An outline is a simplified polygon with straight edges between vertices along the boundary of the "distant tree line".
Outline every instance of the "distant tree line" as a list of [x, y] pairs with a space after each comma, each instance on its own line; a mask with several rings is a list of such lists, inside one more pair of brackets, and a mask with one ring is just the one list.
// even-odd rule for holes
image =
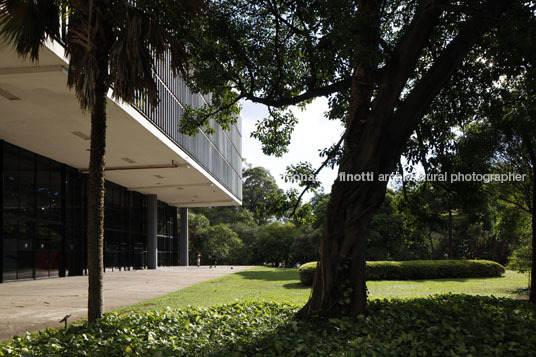
[[[460, 191], [456, 199], [454, 192], [461, 189], [458, 183], [447, 192], [431, 182], [399, 184], [387, 191], [386, 198], [373, 219], [367, 241], [367, 260], [464, 259], [488, 259], [526, 271], [530, 265], [529, 259], [531, 227], [530, 215], [516, 206], [497, 199], [492, 193], [478, 192], [479, 200], [471, 199], [472, 203], [465, 202], [462, 197], [469, 198], [469, 193]], [[199, 251], [202, 255], [202, 264], [207, 263], [210, 256], [215, 255], [219, 264], [262, 265], [278, 266], [282, 263], [287, 266], [293, 266], [318, 259], [320, 242], [329, 195], [321, 191], [316, 193], [308, 203], [309, 217], [291, 218], [279, 218], [274, 206], [278, 205], [278, 196], [286, 195], [269, 172], [263, 167], [249, 167], [243, 171], [243, 205], [239, 207], [220, 207], [192, 208], [189, 213], [190, 245], [190, 261], [194, 260]], [[473, 183], [467, 183], [465, 191], [474, 190]]]

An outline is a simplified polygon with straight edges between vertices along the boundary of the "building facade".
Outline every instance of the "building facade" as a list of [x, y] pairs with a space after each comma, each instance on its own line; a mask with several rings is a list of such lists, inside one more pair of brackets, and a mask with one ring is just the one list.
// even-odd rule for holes
[[[0, 44], [0, 195], [1, 212], [0, 217], [0, 282], [85, 274], [86, 268], [86, 198], [90, 124], [89, 114], [81, 112], [75, 95], [66, 86], [66, 69], [68, 65], [60, 41], [50, 41], [42, 51], [39, 64], [23, 61], [4, 43]], [[178, 128], [185, 105], [201, 106], [211, 98], [191, 93], [182, 80], [171, 75], [168, 57], [158, 62], [155, 77], [158, 85], [160, 102], [157, 108], [149, 108], [143, 98], [137, 103], [131, 104], [109, 98], [107, 134], [104, 259], [106, 270], [152, 268], [161, 265], [187, 265], [187, 231], [179, 232], [178, 219], [179, 209], [184, 215], [186, 207], [241, 205], [241, 122], [234, 124], [228, 132], [213, 123], [216, 131], [212, 136], [202, 132], [194, 137], [181, 134]]]

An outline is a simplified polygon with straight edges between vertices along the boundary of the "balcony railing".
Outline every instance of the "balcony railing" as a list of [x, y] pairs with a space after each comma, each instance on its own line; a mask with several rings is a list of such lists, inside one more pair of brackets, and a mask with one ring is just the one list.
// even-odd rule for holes
[[[155, 109], [150, 106], [147, 98], [142, 97], [133, 105], [140, 113], [178, 146], [185, 151], [236, 197], [242, 200], [242, 186], [241, 182], [242, 172], [241, 141], [241, 120], [231, 126], [231, 131], [225, 131], [212, 120], [211, 124], [215, 129], [215, 134], [208, 135], [201, 131], [195, 138], [179, 133], [179, 123], [187, 104], [197, 108], [210, 101], [210, 95], [203, 96], [199, 94], [192, 93], [181, 78], [174, 77], [169, 66], [170, 58], [168, 53], [162, 60], [155, 59], [155, 68], [154, 77], [158, 87], [159, 103]], [[62, 45], [67, 32], [68, 18], [62, 20], [61, 27], [61, 38], [55, 39]]]

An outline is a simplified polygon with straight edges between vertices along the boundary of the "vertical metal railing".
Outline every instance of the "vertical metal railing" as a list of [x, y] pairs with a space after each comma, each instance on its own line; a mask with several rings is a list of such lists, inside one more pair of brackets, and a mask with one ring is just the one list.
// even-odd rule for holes
[[[189, 154], [215, 178], [238, 198], [242, 199], [241, 188], [242, 165], [241, 148], [241, 120], [232, 126], [230, 131], [225, 131], [212, 120], [211, 124], [215, 129], [215, 134], [207, 135], [203, 132], [199, 133], [195, 138], [179, 133], [180, 119], [183, 115], [185, 106], [190, 105], [197, 108], [211, 101], [211, 94], [204, 95], [192, 93], [181, 78], [173, 76], [170, 66], [170, 54], [166, 53], [162, 59], [154, 59], [155, 68], [154, 77], [157, 84], [159, 96], [159, 103], [154, 109], [150, 106], [146, 95], [141, 95], [132, 105], [146, 118], [157, 127], [177, 145]], [[68, 29], [68, 23], [67, 10], [66, 7], [60, 20], [60, 38], [55, 39], [63, 45]]]

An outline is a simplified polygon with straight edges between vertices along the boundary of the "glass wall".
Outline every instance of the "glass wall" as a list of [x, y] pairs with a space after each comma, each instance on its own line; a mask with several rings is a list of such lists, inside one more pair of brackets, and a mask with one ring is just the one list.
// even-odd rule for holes
[[66, 167], [65, 172], [64, 207], [65, 205], [65, 243], [63, 248], [64, 256], [64, 267], [65, 271], [63, 275], [69, 276], [74, 275], [82, 275], [87, 265], [87, 260], [85, 230], [85, 216], [86, 212], [85, 189], [85, 183], [76, 169]]
[[[2, 206], [1, 222], [0, 269], [0, 282], [25, 279], [34, 279], [85, 274], [87, 265], [86, 232], [86, 202], [87, 176], [79, 173], [76, 169], [2, 141], [0, 141], [2, 178], [0, 191], [2, 195], [0, 202]], [[146, 196], [110, 182], [105, 183], [105, 227], [104, 260], [106, 270], [138, 268], [147, 268], [146, 208]], [[177, 242], [177, 209], [159, 201], [158, 206], [158, 235], [159, 265], [178, 265]]]
[[177, 217], [177, 208], [168, 206], [165, 203], [158, 201], [157, 224], [158, 254], [158, 264], [162, 266], [178, 265], [178, 240]]
[[62, 179], [64, 172], [61, 164], [6, 143], [3, 143], [3, 217], [2, 238], [3, 252], [3, 280], [17, 280], [59, 276], [62, 245], [64, 234]]
[[147, 208], [145, 197], [141, 194], [133, 191], [131, 196], [130, 221], [130, 235], [132, 251], [131, 253], [132, 261], [132, 268], [141, 269], [147, 266], [147, 251], [146, 228], [146, 206]]
[[129, 259], [128, 225], [129, 205], [128, 192], [126, 188], [117, 185], [110, 182], [106, 182], [105, 187], [105, 227], [104, 262], [105, 268], [116, 269], [128, 269], [131, 265]]

